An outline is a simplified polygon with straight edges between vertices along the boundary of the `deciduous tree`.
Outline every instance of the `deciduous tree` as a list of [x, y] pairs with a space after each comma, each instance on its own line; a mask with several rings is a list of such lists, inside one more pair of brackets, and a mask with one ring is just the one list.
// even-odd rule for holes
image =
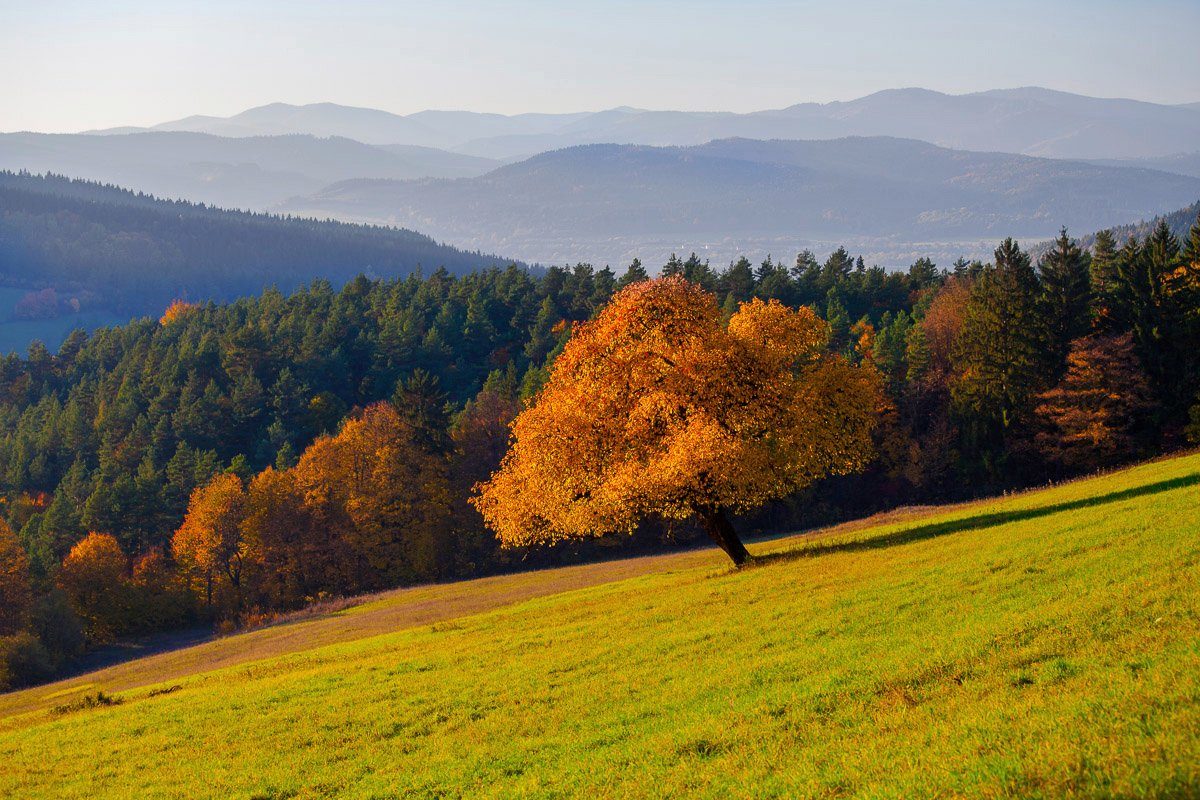
[[128, 581], [129, 563], [117, 540], [110, 534], [91, 532], [74, 546], [63, 561], [57, 578], [58, 584], [83, 622], [87, 638], [94, 642], [108, 641], [124, 630], [128, 616]]
[[208, 607], [220, 606], [228, 610], [240, 610], [242, 598], [242, 579], [249, 553], [242, 531], [245, 496], [241, 479], [233, 474], [226, 473], [216, 476], [210, 483], [192, 492], [185, 518], [172, 540], [172, 548], [176, 561], [196, 592], [201, 596]]
[[6, 522], [0, 517], [0, 637], [12, 634], [22, 629], [26, 624], [33, 601], [30, 579], [30, 564], [28, 556], [17, 537]]
[[871, 456], [871, 435], [880, 401], [879, 377], [872, 367], [857, 368], [827, 351], [828, 327], [809, 308], [789, 309], [776, 301], [743, 303], [725, 328], [714, 296], [678, 277], [638, 283], [623, 290], [595, 320], [577, 327], [540, 395], [513, 423], [513, 443], [500, 468], [472, 500], [505, 545], [528, 545], [632, 530], [641, 519], [653, 515], [674, 519], [697, 518], [737, 565], [749, 557], [728, 519], [728, 513], [748, 510], [797, 490], [826, 475], [847, 473], [863, 467]]

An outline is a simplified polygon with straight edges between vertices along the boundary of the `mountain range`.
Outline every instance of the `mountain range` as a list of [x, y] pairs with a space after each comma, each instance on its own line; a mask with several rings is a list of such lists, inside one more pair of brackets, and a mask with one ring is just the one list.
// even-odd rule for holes
[[125, 133], [141, 130], [200, 132], [230, 137], [269, 136], [298, 133], [349, 138], [368, 144], [402, 144], [432, 147], [495, 159], [512, 159], [579, 144], [604, 143], [690, 146], [721, 138], [790, 139], [838, 138], [848, 136], [888, 136], [919, 139], [950, 148], [1017, 153], [1050, 157], [1099, 159], [1156, 157], [1195, 150], [1200, 137], [1200, 104], [1166, 105], [1123, 99], [1092, 98], [1033, 86], [956, 95], [916, 88], [886, 90], [846, 102], [802, 103], [784, 108], [747, 113], [652, 110], [623, 107], [586, 113], [501, 115], [459, 111], [428, 110], [408, 115], [324, 103], [296, 106], [276, 102], [228, 117], [194, 116], [160, 124], [148, 129], [122, 128], [94, 133]]
[[1090, 98], [1036, 87], [952, 95], [921, 89], [887, 90], [848, 102], [810, 103], [751, 113], [661, 111], [622, 107], [595, 112], [511, 115], [432, 110], [406, 115], [326, 103], [299, 106], [273, 102], [229, 117], [194, 116], [146, 128], [122, 128], [76, 134], [0, 133], [0, 169], [67, 175], [207, 205], [412, 227], [464, 248], [501, 252], [530, 261], [620, 262], [638, 256], [653, 264], [678, 249], [700, 248], [716, 260], [741, 254], [831, 249], [844, 242], [883, 264], [903, 266], [922, 254], [942, 259], [989, 254], [998, 235], [1045, 238], [1063, 224], [1082, 232], [1145, 218], [1188, 204], [1200, 196], [1200, 103], [1171, 106], [1130, 100]]
[[914, 140], [880, 137], [803, 141], [727, 139], [687, 148], [611, 144], [579, 146], [545, 153], [474, 178], [405, 180], [347, 180], [278, 207], [281, 212], [412, 227], [464, 248], [513, 253], [542, 263], [581, 260], [618, 263], [636, 255], [652, 265], [677, 248], [706, 248], [714, 261], [760, 251], [780, 253], [836, 242], [853, 243], [886, 264], [904, 265], [917, 244], [949, 243], [958, 256], [986, 253], [999, 236], [1045, 239], [1063, 225], [1081, 233], [1175, 209], [1200, 198], [1200, 179], [1153, 170], [1007, 154], [953, 150]]

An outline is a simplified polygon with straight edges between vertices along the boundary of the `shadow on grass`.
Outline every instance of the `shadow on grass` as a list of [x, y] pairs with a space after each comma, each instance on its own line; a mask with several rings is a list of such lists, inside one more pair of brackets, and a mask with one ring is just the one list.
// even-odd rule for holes
[[753, 564], [768, 564], [837, 553], [867, 551], [896, 546], [959, 532], [980, 530], [1006, 524], [1036, 519], [1053, 515], [1161, 493], [1177, 489], [1200, 485], [1200, 472], [1077, 500], [1026, 509], [981, 514], [971, 517], [921, 525], [866, 539], [839, 542], [819, 543], [755, 557]]

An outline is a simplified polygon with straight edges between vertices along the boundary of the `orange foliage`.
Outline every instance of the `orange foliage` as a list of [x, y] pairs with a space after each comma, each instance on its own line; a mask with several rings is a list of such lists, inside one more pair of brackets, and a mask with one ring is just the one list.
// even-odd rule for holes
[[173, 539], [174, 554], [195, 593], [218, 615], [236, 615], [258, 607], [295, 607], [323, 592], [352, 593], [438, 576], [450, 518], [450, 492], [445, 459], [422, 449], [417, 432], [389, 403], [378, 403], [345, 421], [337, 434], [322, 436], [306, 449], [295, 468], [282, 471], [269, 468], [255, 477], [246, 490], [235, 475], [223, 474], [193, 493], [186, 518]]
[[22, 629], [26, 623], [32, 603], [32, 594], [29, 569], [29, 560], [25, 551], [18, 539], [6, 522], [0, 517], [0, 636], [12, 634]]
[[242, 535], [241, 524], [245, 499], [241, 479], [232, 474], [217, 475], [209, 484], [193, 491], [184, 521], [173, 537], [172, 547], [175, 558], [187, 580], [210, 607], [217, 603], [239, 608], [241, 603], [241, 575], [247, 551]]
[[930, 358], [928, 380], [945, 383], [952, 370], [952, 361], [955, 344], [963, 327], [963, 322], [971, 291], [970, 282], [960, 277], [950, 277], [934, 298], [920, 323], [923, 328]]
[[296, 607], [319, 590], [341, 586], [347, 557], [330, 527], [316, 524], [297, 486], [295, 473], [291, 470], [280, 471], [269, 468], [253, 478], [247, 490], [246, 513], [242, 526], [248, 545], [255, 558], [258, 594], [267, 605], [276, 608]]
[[809, 308], [789, 309], [775, 301], [743, 303], [724, 328], [714, 296], [678, 277], [635, 283], [619, 293], [594, 321], [577, 326], [540, 396], [513, 422], [513, 444], [501, 467], [472, 500], [505, 545], [525, 545], [629, 531], [646, 515], [711, 520], [710, 529], [721, 527], [725, 512], [747, 510], [805, 487], [822, 476], [856, 471], [868, 462], [880, 393], [878, 376], [872, 368], [857, 368], [827, 352], [828, 328]]
[[1067, 360], [1068, 370], [1058, 386], [1039, 395], [1035, 412], [1041, 424], [1036, 440], [1040, 448], [1051, 460], [1073, 469], [1099, 467], [1136, 456], [1138, 449], [1135, 435], [1152, 404], [1152, 392], [1135, 353], [1131, 333], [1115, 337], [1091, 336], [1073, 341]]
[[436, 575], [438, 533], [448, 518], [449, 490], [444, 463], [423, 451], [411, 426], [405, 423], [390, 403], [378, 403], [365, 409], [359, 417], [347, 420], [336, 435], [321, 437], [307, 449], [294, 469], [296, 485], [318, 526], [327, 526], [352, 554], [345, 565], [352, 571], [344, 578], [357, 589], [384, 586]]
[[166, 309], [160, 319], [160, 324], [165, 326], [181, 318], [198, 307], [196, 303], [190, 303], [176, 298]]
[[123, 629], [128, 611], [128, 560], [116, 539], [110, 534], [92, 532], [74, 545], [62, 563], [58, 576], [58, 583], [84, 624], [88, 638], [94, 641], [107, 641]]

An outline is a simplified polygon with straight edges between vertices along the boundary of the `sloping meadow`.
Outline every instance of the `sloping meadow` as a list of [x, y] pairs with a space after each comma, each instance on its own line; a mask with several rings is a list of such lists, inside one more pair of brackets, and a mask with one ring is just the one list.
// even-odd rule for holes
[[[1200, 788], [1200, 454], [1008, 498], [753, 546], [757, 562], [735, 572], [713, 550], [654, 559], [643, 569], [598, 565], [574, 570], [611, 570], [602, 580], [566, 580], [547, 592], [511, 593], [494, 606], [463, 604], [461, 617], [397, 619], [391, 633], [367, 626], [344, 642], [326, 633], [304, 648], [304, 626], [349, 626], [393, 597], [322, 619], [297, 622], [290, 652], [189, 674], [148, 670], [120, 685], [85, 679], [4, 698], [0, 710], [0, 795], [15, 797], [481, 797], [844, 796], [883, 797], [1193, 796]], [[421, 604], [461, 596], [470, 583], [422, 588]], [[223, 640], [226, 648], [260, 646], [266, 631]]]

